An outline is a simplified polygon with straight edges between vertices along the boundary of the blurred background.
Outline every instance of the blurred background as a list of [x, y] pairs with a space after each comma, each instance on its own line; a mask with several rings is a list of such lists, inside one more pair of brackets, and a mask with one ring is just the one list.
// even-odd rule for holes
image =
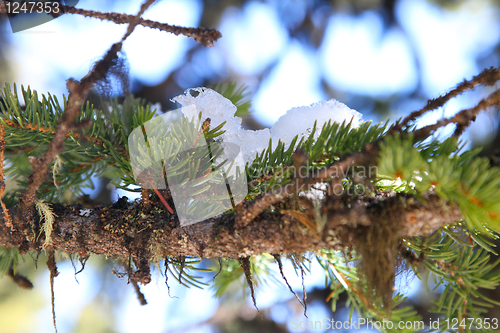
[[[334, 98], [361, 112], [366, 120], [377, 122], [398, 119], [423, 106], [428, 99], [441, 95], [463, 80], [471, 78], [490, 66], [500, 66], [500, 0], [313, 0], [309, 1], [287, 0], [252, 1], [238, 0], [159, 0], [145, 13], [144, 18], [184, 26], [217, 28], [224, 36], [211, 48], [206, 48], [183, 36], [176, 36], [139, 26], [124, 45], [130, 78], [130, 92], [149, 101], [165, 111], [175, 107], [169, 100], [186, 89], [228, 81], [247, 86], [251, 94], [253, 113], [243, 120], [246, 128], [257, 129], [270, 126], [290, 108]], [[155, 269], [153, 282], [141, 289], [150, 305], [140, 306], [131, 285], [114, 275], [110, 264], [99, 258], [92, 258], [82, 273], [75, 275], [81, 263], [72, 263], [62, 253], [59, 257], [60, 276], [55, 279], [56, 312], [59, 332], [287, 332], [307, 332], [293, 324], [305, 320], [301, 306], [284, 285], [272, 281], [258, 285], [256, 302], [264, 317], [255, 312], [243, 279], [236, 281], [221, 299], [214, 297], [215, 291], [207, 286], [204, 290], [183, 288], [170, 276], [170, 295], [160, 269]], [[127, 26], [73, 15], [65, 15], [43, 25], [14, 34], [5, 16], [0, 16], [0, 83], [8, 82], [31, 87], [41, 93], [50, 93], [59, 97], [66, 93], [65, 80], [71, 77], [80, 79], [114, 42], [119, 41]], [[0, 280], [0, 332], [53, 332], [50, 305], [49, 278], [42, 255], [35, 270], [35, 261], [28, 258], [21, 264], [20, 273], [30, 278], [36, 288], [30, 291], [21, 290], [7, 277]], [[334, 314], [325, 300], [330, 292], [325, 286], [322, 270], [312, 262], [311, 273], [304, 277], [308, 294], [308, 320], [336, 319], [347, 320], [350, 310], [341, 306]], [[491, 155], [500, 145], [498, 109], [481, 114], [464, 135], [468, 148], [483, 146], [483, 155]], [[478, 89], [458, 97], [420, 120], [419, 127], [478, 103], [495, 88]], [[406, 302], [412, 305], [428, 320], [433, 295], [425, 295], [420, 280], [401, 275], [396, 286], [410, 297]], [[77, 6], [86, 9], [136, 14], [142, 1], [82, 0]], [[113, 191], [106, 180], [96, 180], [96, 189], [89, 192], [90, 199], [102, 203], [114, 201], [127, 193]], [[287, 262], [284, 273], [300, 297], [302, 292], [301, 279]], [[202, 275], [209, 284], [218, 269], [218, 264], [207, 261], [201, 265], [215, 268], [214, 272]], [[500, 318], [498, 310], [494, 308], [488, 317]], [[445, 135], [454, 128], [446, 128], [438, 135]], [[269, 270], [279, 274], [275, 264]]]

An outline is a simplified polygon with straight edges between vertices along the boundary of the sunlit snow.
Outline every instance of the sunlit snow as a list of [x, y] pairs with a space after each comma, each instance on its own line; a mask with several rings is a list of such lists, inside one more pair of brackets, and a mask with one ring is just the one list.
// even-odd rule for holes
[[[189, 118], [197, 116], [200, 111], [203, 119], [210, 118], [212, 128], [225, 122], [223, 129], [225, 132], [221, 137], [223, 141], [233, 143], [239, 146], [245, 162], [252, 162], [258, 152], [260, 152], [269, 146], [269, 140], [272, 139], [274, 147], [280, 139], [287, 147], [296, 135], [305, 135], [310, 132], [316, 122], [319, 129], [329, 121], [340, 123], [352, 121], [352, 126], [356, 127], [363, 121], [360, 113], [335, 100], [323, 101], [304, 106], [293, 108], [287, 111], [285, 115], [281, 116], [271, 129], [255, 130], [247, 130], [241, 127], [242, 118], [233, 116], [237, 109], [230, 101], [218, 93], [208, 88], [197, 88], [187, 90], [184, 95], [176, 96], [171, 100], [178, 103], [186, 110], [191, 110], [191, 114], [183, 113]], [[194, 104], [195, 108], [185, 108]]]

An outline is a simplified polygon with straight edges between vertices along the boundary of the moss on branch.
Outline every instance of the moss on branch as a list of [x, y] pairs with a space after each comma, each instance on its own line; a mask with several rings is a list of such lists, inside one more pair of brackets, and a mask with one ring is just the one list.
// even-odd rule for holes
[[[174, 219], [165, 220], [169, 214], [155, 207], [148, 212], [142, 210], [139, 205], [132, 205], [123, 198], [110, 207], [99, 207], [89, 210], [77, 205], [66, 206], [52, 205], [53, 213], [58, 216], [54, 222], [51, 237], [52, 245], [54, 249], [82, 255], [95, 254], [125, 258], [132, 257], [143, 257], [149, 260], [158, 256], [165, 257], [185, 256], [209, 258], [218, 257], [232, 257], [236, 258], [265, 253], [298, 253], [317, 250], [323, 247], [338, 247], [349, 246], [353, 239], [353, 231], [370, 225], [389, 224], [397, 237], [416, 236], [428, 234], [440, 227], [459, 221], [461, 217], [460, 211], [456, 205], [450, 205], [435, 196], [430, 196], [426, 202], [421, 202], [409, 196], [397, 195], [387, 200], [375, 200], [367, 205], [330, 213], [331, 219], [327, 222], [321, 239], [292, 217], [268, 210], [262, 213], [244, 227], [235, 228], [235, 214], [231, 213], [196, 224], [180, 228]], [[35, 243], [29, 241], [30, 230], [15, 229], [13, 232], [2, 220], [0, 224], [0, 246], [19, 249], [22, 253], [31, 250], [40, 250], [44, 240], [43, 234]], [[20, 212], [12, 209], [10, 213], [14, 216]]]

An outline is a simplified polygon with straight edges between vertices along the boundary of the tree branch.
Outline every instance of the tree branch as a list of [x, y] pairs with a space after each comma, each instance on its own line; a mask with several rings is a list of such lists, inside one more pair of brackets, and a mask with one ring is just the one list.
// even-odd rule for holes
[[494, 85], [500, 78], [500, 71], [498, 68], [490, 67], [479, 74], [469, 81], [465, 80], [454, 89], [453, 89], [444, 95], [436, 98], [428, 100], [427, 105], [421, 109], [413, 112], [409, 115], [400, 123], [391, 130], [391, 134], [401, 130], [405, 126], [414, 121], [425, 113], [443, 106], [446, 103], [451, 99], [463, 93], [468, 90], [471, 90], [480, 84], [490, 86]]
[[147, 0], [142, 5], [137, 15], [132, 17], [126, 32], [120, 41], [112, 45], [103, 58], [96, 63], [86, 76], [82, 78], [81, 82], [71, 79], [67, 80], [67, 85], [69, 92], [68, 100], [66, 108], [59, 122], [56, 126], [55, 133], [51, 141], [47, 150], [41, 158], [30, 158], [30, 162], [33, 166], [33, 172], [28, 179], [28, 186], [25, 192], [21, 196], [19, 200], [19, 207], [24, 216], [17, 216], [21, 229], [25, 229], [25, 221], [31, 220], [33, 209], [33, 205], [36, 200], [36, 192], [44, 181], [52, 161], [58, 153], [64, 150], [64, 142], [69, 132], [76, 127], [75, 121], [80, 113], [82, 105], [92, 85], [106, 76], [110, 68], [114, 65], [120, 51], [121, 51], [123, 43], [133, 31], [139, 22], [139, 18], [144, 12], [155, 0]]
[[[193, 38], [197, 42], [205, 46], [211, 47], [215, 41], [216, 41], [223, 36], [217, 29], [201, 28], [202, 27], [194, 28], [182, 27], [140, 18], [138, 24], [152, 29], [156, 29], [178, 35], [182, 35]], [[61, 5], [63, 13], [76, 14], [86, 17], [96, 18], [101, 20], [105, 20], [113, 22], [117, 24], [123, 24], [131, 22], [134, 18], [134, 16], [130, 15], [111, 12], [101, 12]]]
[[487, 98], [483, 99], [475, 106], [471, 108], [462, 110], [455, 115], [451, 117], [439, 120], [435, 124], [426, 126], [415, 131], [415, 138], [425, 138], [427, 137], [438, 129], [444, 127], [449, 124], [452, 123], [458, 124], [457, 125], [456, 135], [461, 134], [476, 118], [477, 114], [481, 111], [485, 110], [490, 107], [500, 105], [500, 90], [496, 90], [496, 91], [490, 94]]
[[[375, 201], [366, 206], [334, 212], [333, 217], [325, 226], [322, 239], [320, 239], [292, 217], [278, 212], [265, 211], [247, 225], [239, 228], [235, 227], [235, 213], [228, 214], [186, 227], [175, 227], [175, 221], [166, 221], [164, 212], [154, 208], [150, 214], [142, 211], [139, 204], [129, 209], [126, 199], [121, 199], [115, 204], [109, 207], [99, 207], [90, 211], [78, 206], [69, 206], [53, 205], [54, 214], [58, 216], [54, 223], [51, 238], [53, 249], [81, 255], [96, 254], [125, 258], [131, 256], [135, 259], [150, 260], [157, 257], [198, 256], [206, 258], [215, 257], [232, 257], [236, 258], [265, 253], [298, 253], [317, 250], [323, 247], [333, 247], [327, 236], [339, 228], [360, 228], [367, 225], [389, 221], [398, 230], [397, 234], [402, 237], [425, 235], [445, 225], [454, 223], [461, 219], [460, 211], [456, 205], [445, 202], [435, 196], [429, 196], [426, 202], [420, 202], [411, 197], [397, 195], [391, 198]], [[7, 227], [2, 217], [0, 224], [0, 246], [19, 249], [22, 253], [31, 250], [40, 250], [39, 244], [43, 242], [44, 234], [37, 243], [29, 242], [25, 230], [12, 230]], [[21, 214], [19, 210], [11, 209], [12, 215]], [[334, 246], [345, 247], [348, 243], [338, 243]], [[361, 226], [359, 221], [365, 221]]]
[[[139, 17], [137, 23], [138, 25], [171, 33], [177, 35], [182, 35], [193, 38], [197, 42], [205, 46], [210, 47], [214, 45], [213, 43], [223, 36], [218, 30], [209, 28], [195, 28], [185, 27], [144, 19]], [[50, 14], [55, 18], [65, 14], [72, 14], [81, 15], [85, 17], [95, 18], [113, 22], [117, 24], [127, 24], [132, 22], [136, 19], [136, 15], [123, 14], [112, 12], [102, 12], [77, 8], [70, 6], [63, 5], [59, 3], [51, 3], [53, 8]], [[0, 14], [8, 14], [4, 4], [0, 1]], [[62, 10], [58, 12], [59, 8]]]

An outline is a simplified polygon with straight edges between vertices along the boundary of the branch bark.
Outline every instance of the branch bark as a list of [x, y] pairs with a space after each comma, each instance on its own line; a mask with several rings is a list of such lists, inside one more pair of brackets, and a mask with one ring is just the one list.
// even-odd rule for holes
[[[334, 244], [328, 236], [342, 228], [357, 229], [378, 223], [389, 223], [394, 227], [401, 238], [428, 234], [440, 227], [459, 221], [462, 217], [459, 208], [434, 196], [429, 196], [426, 202], [421, 202], [411, 197], [397, 195], [391, 198], [375, 201], [369, 204], [329, 213], [330, 217], [323, 230], [321, 239], [293, 217], [266, 210], [244, 227], [235, 227], [235, 214], [231, 213], [196, 224], [184, 227], [175, 226], [175, 221], [166, 219], [169, 214], [154, 208], [149, 213], [141, 211], [140, 204], [130, 208], [131, 203], [122, 198], [114, 205], [107, 207], [98, 207], [89, 211], [79, 206], [70, 206], [52, 205], [53, 211], [58, 217], [54, 223], [51, 238], [53, 249], [83, 256], [94, 254], [125, 258], [131, 257], [142, 261], [169, 256], [229, 257], [239, 258], [264, 253], [298, 253], [317, 250], [323, 247], [342, 247], [350, 245], [347, 240]], [[11, 230], [2, 218], [0, 225], [0, 246], [19, 249], [22, 253], [31, 250], [40, 250], [45, 236], [41, 235], [36, 242], [30, 242], [28, 235], [32, 230], [26, 229]], [[12, 215], [21, 214], [19, 210], [11, 209]]]

